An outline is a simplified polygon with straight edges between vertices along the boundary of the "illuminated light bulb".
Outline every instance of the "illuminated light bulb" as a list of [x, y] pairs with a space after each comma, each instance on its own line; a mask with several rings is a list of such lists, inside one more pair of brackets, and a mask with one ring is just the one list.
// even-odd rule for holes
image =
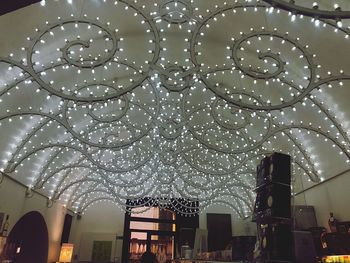
[[294, 22], [296, 18], [296, 15], [294, 14], [292, 14], [291, 19], [292, 22]]
[[337, 26], [340, 28], [344, 27], [343, 26], [343, 24], [341, 20], [338, 20], [337, 22]]

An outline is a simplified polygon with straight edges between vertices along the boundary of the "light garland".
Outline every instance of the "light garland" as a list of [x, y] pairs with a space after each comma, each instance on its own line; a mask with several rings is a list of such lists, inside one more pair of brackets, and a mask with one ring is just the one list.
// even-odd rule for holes
[[[310, 9], [281, 1], [228, 1], [217, 7], [210, 1], [169, 0], [160, 2], [152, 1], [143, 5], [137, 1], [120, 0], [116, 1], [101, 1], [101, 10], [113, 9], [121, 16], [93, 18], [86, 14], [49, 22], [32, 36], [27, 38], [29, 43], [18, 54], [0, 58], [0, 71], [4, 76], [4, 84], [0, 88], [0, 127], [9, 138], [5, 150], [1, 149], [2, 171], [20, 179], [28, 186], [28, 194], [31, 190], [42, 191], [48, 198], [48, 207], [57, 199], [80, 214], [95, 202], [110, 201], [129, 213], [136, 207], [157, 205], [163, 208], [171, 206], [174, 210], [187, 216], [193, 215], [214, 204], [226, 205], [242, 218], [249, 216], [253, 208], [256, 164], [263, 156], [274, 151], [282, 151], [293, 155], [295, 173], [301, 174], [302, 185], [324, 181], [324, 170], [319, 164], [321, 158], [310, 145], [320, 139], [330, 149], [336, 148], [339, 153], [339, 160], [350, 163], [350, 133], [323, 99], [325, 89], [330, 93], [349, 85], [350, 76], [344, 72], [323, 74], [323, 68], [311, 50], [314, 43], [307, 44], [292, 33], [266, 26], [243, 24], [232, 25], [247, 15], [275, 16], [289, 25], [299, 22], [312, 23], [316, 28], [333, 27], [333, 35], [347, 41], [350, 34], [346, 24], [349, 13], [338, 8], [334, 11], [323, 11], [314, 7]], [[25, 127], [12, 138], [8, 130], [18, 127]], [[50, 8], [50, 1], [42, 1], [38, 8]], [[128, 34], [128, 22], [138, 36]], [[228, 26], [227, 30], [219, 30], [220, 25]], [[193, 205], [193, 201], [198, 201], [199, 207]]]

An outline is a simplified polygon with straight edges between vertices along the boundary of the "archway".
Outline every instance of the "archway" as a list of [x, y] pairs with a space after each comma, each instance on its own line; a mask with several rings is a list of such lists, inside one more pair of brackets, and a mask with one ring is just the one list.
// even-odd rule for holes
[[39, 212], [33, 211], [22, 216], [14, 226], [9, 235], [8, 238], [5, 250], [3, 255], [9, 259], [14, 263], [46, 263], [48, 255], [48, 232], [47, 228], [46, 223], [42, 215]]

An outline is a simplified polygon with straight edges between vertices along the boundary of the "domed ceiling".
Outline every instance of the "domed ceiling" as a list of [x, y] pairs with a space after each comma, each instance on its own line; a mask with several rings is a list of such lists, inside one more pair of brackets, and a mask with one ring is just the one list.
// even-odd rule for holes
[[169, 203], [176, 209], [188, 215], [199, 211], [181, 199], [199, 200], [199, 210], [216, 203], [229, 206], [240, 217], [250, 216], [254, 205], [256, 165], [267, 154], [276, 151], [291, 154], [293, 161], [293, 194], [297, 193], [349, 169], [350, 99], [350, 1], [296, 1], [268, 0], [264, 1], [180, 0], [118, 0], [78, 0], [64, 1], [46, 0], [0, 17], [0, 161], [1, 172], [28, 186], [28, 197], [34, 190], [48, 197], [48, 205], [55, 201], [62, 202], [73, 211], [83, 212], [95, 201], [110, 200], [126, 211], [143, 203], [130, 202], [126, 207], [126, 199], [151, 201], [163, 206]]

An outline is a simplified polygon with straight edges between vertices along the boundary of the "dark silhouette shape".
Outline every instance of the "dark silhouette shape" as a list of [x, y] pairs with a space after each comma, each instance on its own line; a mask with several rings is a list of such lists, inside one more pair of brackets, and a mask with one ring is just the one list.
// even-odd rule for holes
[[18, 221], [14, 226], [9, 234], [5, 248], [2, 255], [3, 259], [8, 259], [15, 263], [47, 263], [48, 255], [48, 233], [47, 226], [43, 217], [38, 211], [33, 211], [26, 214], [21, 218]]
[[141, 257], [141, 263], [155, 263], [156, 261], [156, 255], [150, 251], [150, 249], [148, 245], [147, 248], [146, 252], [143, 253]]

